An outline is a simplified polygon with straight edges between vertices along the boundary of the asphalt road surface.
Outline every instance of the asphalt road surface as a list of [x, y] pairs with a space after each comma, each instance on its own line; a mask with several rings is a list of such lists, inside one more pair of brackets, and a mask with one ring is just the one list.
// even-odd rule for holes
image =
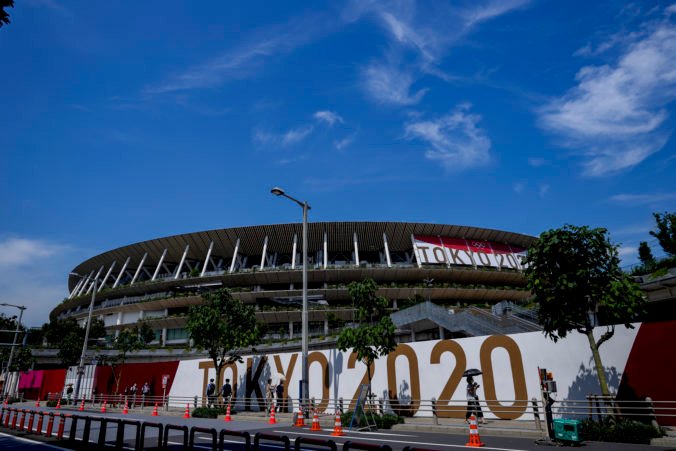
[[[345, 430], [345, 435], [340, 437], [331, 436], [332, 429], [317, 431], [278, 424], [272, 425], [259, 421], [238, 420], [228, 423], [218, 420], [171, 417], [154, 417], [132, 414], [128, 415], [87, 413], [88, 416], [160, 423], [164, 425], [186, 426], [190, 429], [194, 426], [208, 429], [213, 428], [219, 432], [223, 429], [234, 431], [245, 431], [251, 434], [252, 443], [256, 432], [278, 437], [286, 436], [290, 439], [291, 447], [298, 436], [324, 440], [333, 440], [341, 451], [344, 443], [349, 442], [372, 446], [387, 445], [395, 451], [399, 451], [406, 447], [448, 451], [465, 448], [468, 440], [466, 436], [425, 432], [393, 431], [362, 432]], [[4, 428], [0, 428], [0, 450], [69, 449], [69, 445], [66, 441], [46, 443], [37, 442], [35, 434], [10, 433]], [[545, 450], [551, 448], [537, 444], [530, 438], [500, 437], [491, 436], [482, 438], [484, 450], [514, 451], [527, 450]], [[584, 442], [580, 449], [588, 450], [639, 451], [659, 451], [673, 449], [658, 446], [592, 442]], [[175, 450], [183, 449], [184, 438], [183, 431], [171, 430], [168, 434], [168, 449]], [[211, 449], [212, 436], [202, 433], [195, 433], [194, 444], [196, 449]], [[225, 449], [239, 451], [244, 449], [242, 438], [234, 436], [225, 436]], [[128, 425], [124, 428], [124, 444], [126, 449], [133, 449], [136, 431], [136, 427]], [[158, 440], [158, 428], [146, 428], [144, 447], [156, 447]], [[278, 451], [284, 448], [283, 442], [277, 441], [261, 440], [260, 449], [267, 451]], [[98, 439], [100, 430], [100, 421], [92, 421], [88, 440], [94, 444]], [[117, 433], [117, 426], [110, 423], [107, 427], [106, 440], [107, 444], [114, 445]], [[78, 421], [75, 439], [81, 443], [84, 430], [84, 421]], [[302, 449], [313, 450], [329, 450], [327, 447], [303, 445]], [[66, 438], [70, 430], [70, 423], [66, 423]], [[42, 428], [44, 433], [46, 429], [46, 421]], [[54, 432], [58, 429], [55, 423]]]

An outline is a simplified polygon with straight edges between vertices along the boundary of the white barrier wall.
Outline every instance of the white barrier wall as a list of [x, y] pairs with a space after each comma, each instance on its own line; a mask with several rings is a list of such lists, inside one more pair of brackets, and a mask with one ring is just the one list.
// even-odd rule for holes
[[[476, 378], [480, 386], [479, 397], [486, 400], [486, 417], [526, 419], [526, 400], [540, 397], [537, 367], [545, 368], [553, 374], [558, 386], [558, 399], [584, 399], [587, 394], [600, 392], [587, 337], [574, 331], [568, 338], [554, 342], [538, 332], [520, 334], [476, 337], [453, 340], [440, 340], [401, 344], [390, 355], [375, 362], [372, 374], [373, 392], [380, 398], [391, 399], [395, 397], [401, 405], [412, 401], [411, 409], [416, 416], [431, 416], [429, 407], [418, 410], [418, 400], [451, 400], [456, 407], [466, 399], [463, 371], [470, 368], [480, 369], [484, 374]], [[244, 362], [231, 365], [224, 370], [218, 387], [226, 377], [235, 383], [237, 398], [258, 398], [258, 406], [255, 402], [250, 406], [255, 410], [264, 406], [264, 386], [269, 377], [276, 384], [282, 375], [285, 379], [287, 397], [298, 398], [301, 372], [301, 353], [282, 353], [244, 357]], [[358, 362], [352, 353], [332, 350], [310, 352], [310, 397], [314, 397], [320, 407], [332, 410], [336, 399], [343, 398], [346, 403], [356, 398], [360, 384], [367, 381], [365, 364]], [[637, 324], [635, 329], [616, 328], [615, 336], [603, 345], [600, 350], [611, 391], [617, 391], [633, 342], [641, 325]], [[169, 396], [193, 396], [204, 391], [209, 379], [216, 377], [211, 360], [181, 360]], [[597, 328], [597, 336], [604, 332], [606, 328]]]

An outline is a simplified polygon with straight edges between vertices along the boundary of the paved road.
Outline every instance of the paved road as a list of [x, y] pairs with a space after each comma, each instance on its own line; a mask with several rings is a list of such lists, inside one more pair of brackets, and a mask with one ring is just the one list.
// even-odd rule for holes
[[[309, 428], [297, 428], [281, 424], [271, 425], [260, 421], [240, 419], [236, 417], [234, 422], [226, 423], [221, 420], [200, 419], [166, 416], [154, 417], [132, 413], [125, 416], [115, 413], [105, 415], [106, 418], [124, 419], [130, 421], [136, 420], [181, 426], [223, 429], [248, 432], [253, 436], [257, 432], [280, 436], [288, 436], [292, 443], [299, 436], [335, 441], [340, 446], [347, 441], [376, 445], [389, 445], [393, 450], [398, 451], [407, 446], [448, 451], [465, 447], [467, 440], [466, 436], [413, 431], [388, 431], [368, 432], [346, 431], [343, 437], [335, 437], [331, 435], [332, 429], [324, 429], [320, 431], [309, 431]], [[533, 439], [483, 436], [484, 450], [515, 451], [548, 449], [535, 443]], [[671, 449], [657, 446], [591, 442], [585, 442], [584, 449], [592, 451], [644, 451], [659, 451]], [[32, 442], [34, 436], [13, 437], [3, 433], [0, 437], [0, 449], [53, 449], [56, 447]], [[169, 433], [169, 449], [178, 450], [183, 448], [183, 434], [175, 430]], [[208, 435], [199, 433], [194, 436], [196, 448], [211, 449], [211, 439]], [[136, 427], [125, 426], [125, 447], [133, 448]], [[157, 446], [157, 429], [148, 427], [144, 446]], [[227, 448], [238, 451], [242, 449], [242, 439], [235, 437], [226, 437]], [[94, 421], [91, 426], [90, 441], [94, 442], [99, 438], [100, 422]], [[113, 445], [116, 435], [116, 425], [110, 424], [107, 429], [106, 441]], [[268, 451], [278, 451], [283, 447], [281, 442], [264, 442], [262, 447]], [[82, 440], [84, 424], [79, 421], [77, 429], [76, 440]], [[92, 412], [86, 414], [93, 417], [101, 417], [101, 414]], [[71, 428], [66, 424], [66, 436]], [[68, 446], [60, 442], [58, 446]], [[42, 431], [47, 430], [45, 424]], [[80, 412], [68, 412], [76, 414]]]

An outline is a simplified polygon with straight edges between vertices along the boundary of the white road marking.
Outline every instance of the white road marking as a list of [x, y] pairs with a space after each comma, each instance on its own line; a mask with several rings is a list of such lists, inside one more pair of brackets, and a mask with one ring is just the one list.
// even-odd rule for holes
[[[346, 432], [350, 432], [352, 434], [375, 435], [379, 435], [397, 437], [416, 437], [416, 435], [411, 435], [396, 433], [375, 432], [367, 431], [356, 431], [350, 430]], [[320, 430], [326, 432], [334, 430], [330, 428], [328, 429], [322, 429]], [[273, 432], [284, 433], [289, 431], [283, 431], [277, 430]], [[294, 431], [296, 433], [300, 433], [298, 432]]]
[[37, 445], [41, 445], [47, 447], [60, 450], [65, 450], [67, 451], [67, 448], [63, 448], [37, 441], [28, 439], [21, 437], [14, 436], [10, 434], [0, 433], [0, 436], [3, 436], [15, 439], [15, 440], [20, 441], [26, 442]]
[[[469, 448], [468, 446], [462, 445], [458, 445], [430, 442], [424, 442], [402, 441], [383, 438], [378, 439], [374, 438], [358, 437], [362, 440], [388, 442], [411, 445], [419, 445], [443, 447], [456, 448]], [[514, 448], [507, 448], [487, 447], [481, 447], [485, 450], [506, 451], [528, 451]], [[331, 438], [335, 440], [337, 437], [325, 434], [312, 434], [312, 436]], [[292, 431], [283, 431], [283, 433], [300, 435], [304, 433]], [[350, 438], [349, 436], [345, 435], [346, 440]], [[282, 432], [281, 430], [276, 432]]]

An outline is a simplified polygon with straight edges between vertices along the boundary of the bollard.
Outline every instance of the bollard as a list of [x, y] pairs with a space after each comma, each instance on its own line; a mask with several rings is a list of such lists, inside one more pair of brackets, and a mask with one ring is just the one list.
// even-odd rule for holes
[[196, 410], [198, 401], [198, 397], [196, 394], [194, 397], [194, 407]]
[[9, 425], [10, 418], [12, 414], [12, 410], [13, 409], [9, 408], [6, 411], [6, 416], [5, 416], [3, 425], [6, 429]]
[[437, 402], [436, 398], [432, 398], [431, 401], [431, 405], [433, 420], [433, 424], [435, 425], [439, 425], [438, 418], [437, 406]]
[[12, 420], [11, 427], [12, 431], [16, 429], [16, 425], [19, 414], [19, 410], [18, 409], [14, 409], [14, 416]]
[[54, 420], [54, 413], [50, 412], [46, 431], [45, 433], [45, 437], [51, 437], [53, 428]]
[[31, 433], [34, 421], [35, 412], [31, 410], [30, 413], [29, 420], [28, 418], [28, 423], [26, 427], [26, 432]]
[[22, 431], [24, 428], [26, 415], [27, 411], [25, 410], [21, 410], [22, 413], [18, 428], [19, 431]]
[[35, 433], [38, 435], [41, 435], [42, 433], [42, 429], [45, 412], [38, 412], [38, 420]]
[[60, 421], [57, 430], [57, 439], [61, 440], [63, 439], [64, 431], [65, 427], [66, 415], [60, 413], [59, 418], [60, 416]]
[[343, 403], [343, 399], [341, 396], [338, 401], [338, 407], [341, 414], [344, 413]]

